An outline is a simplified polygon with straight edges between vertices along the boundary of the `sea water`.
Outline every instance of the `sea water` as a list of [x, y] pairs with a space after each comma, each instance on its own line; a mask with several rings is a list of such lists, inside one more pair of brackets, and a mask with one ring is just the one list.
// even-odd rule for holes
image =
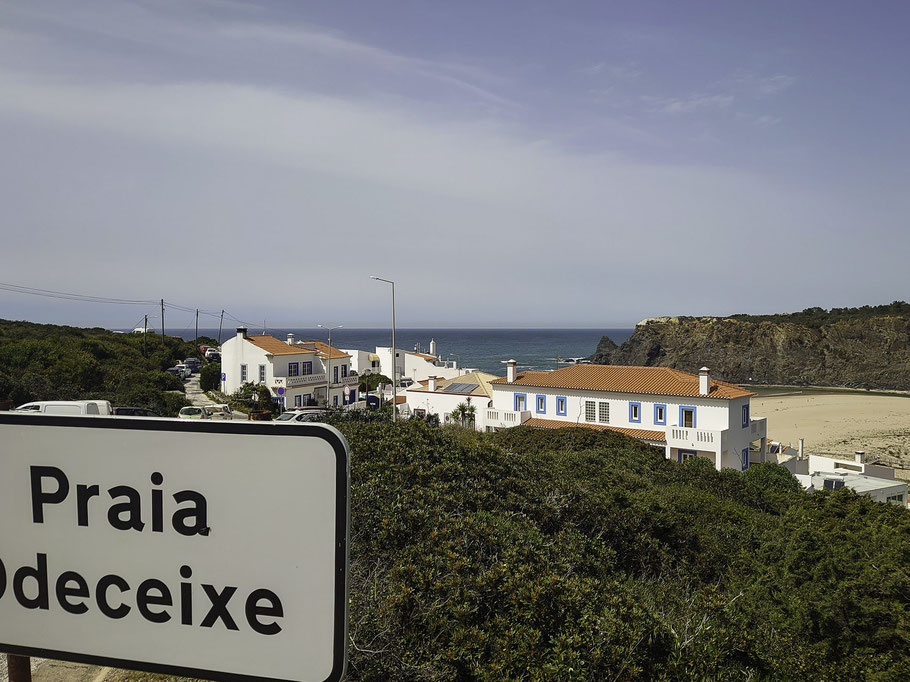
[[[404, 328], [396, 330], [396, 346], [408, 352], [415, 349], [428, 354], [431, 339], [436, 340], [436, 351], [441, 360], [456, 360], [459, 366], [476, 369], [498, 375], [505, 375], [505, 360], [516, 359], [518, 370], [547, 370], [565, 366], [569, 358], [587, 357], [594, 353], [602, 336], [606, 335], [619, 345], [631, 336], [633, 329], [427, 329]], [[332, 345], [338, 348], [374, 351], [377, 346], [391, 347], [391, 332], [390, 328], [356, 329], [343, 328], [332, 331]], [[326, 331], [318, 329], [265, 329], [266, 333], [284, 341], [288, 333], [293, 333], [296, 340], [327, 340]], [[194, 329], [168, 332], [192, 341]], [[199, 329], [200, 335], [218, 339], [217, 329]], [[234, 328], [222, 330], [222, 341], [234, 334]], [[249, 334], [261, 334], [264, 330], [249, 328]]]

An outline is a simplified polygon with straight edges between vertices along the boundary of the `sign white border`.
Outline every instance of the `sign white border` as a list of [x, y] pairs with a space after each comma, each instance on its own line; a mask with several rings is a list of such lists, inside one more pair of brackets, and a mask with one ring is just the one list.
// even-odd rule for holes
[[[315, 437], [325, 441], [335, 454], [336, 503], [335, 508], [335, 573], [333, 650], [332, 654], [333, 666], [329, 676], [322, 682], [338, 682], [345, 674], [347, 659], [348, 583], [350, 520], [349, 506], [350, 494], [350, 466], [349, 447], [343, 435], [333, 427], [314, 423], [288, 425], [265, 422], [216, 422], [165, 420], [122, 417], [78, 417], [19, 414], [12, 412], [0, 412], [0, 424], [72, 428], [111, 429], [207, 433], [230, 433], [287, 437]], [[268, 660], [263, 660], [263, 676], [232, 673], [232, 672], [154, 663], [27, 646], [22, 646], [0, 642], [0, 651], [10, 654], [45, 658], [228, 682], [258, 682], [269, 680], [280, 682], [295, 682], [290, 680], [279, 680], [267, 674]], [[0, 459], [4, 455], [0, 441]]]

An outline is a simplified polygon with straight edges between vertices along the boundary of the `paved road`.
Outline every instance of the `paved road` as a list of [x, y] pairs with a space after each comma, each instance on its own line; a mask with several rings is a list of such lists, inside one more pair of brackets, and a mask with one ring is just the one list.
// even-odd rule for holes
[[[194, 405], [199, 406], [210, 405], [214, 402], [200, 389], [200, 378], [198, 373], [195, 373], [183, 383], [187, 399]], [[248, 415], [241, 412], [233, 411], [233, 420], [248, 420]]]

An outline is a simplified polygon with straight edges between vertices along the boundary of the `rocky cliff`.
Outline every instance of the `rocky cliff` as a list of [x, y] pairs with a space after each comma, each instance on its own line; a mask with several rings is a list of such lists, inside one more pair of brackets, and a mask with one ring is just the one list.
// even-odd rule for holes
[[669, 317], [647, 319], [638, 324], [632, 336], [619, 347], [605, 335], [591, 359], [594, 363], [626, 365], [665, 366], [693, 372], [706, 365], [716, 378], [738, 383], [821, 385], [865, 388], [910, 390], [910, 314], [825, 316], [822, 321], [802, 315], [711, 317]]

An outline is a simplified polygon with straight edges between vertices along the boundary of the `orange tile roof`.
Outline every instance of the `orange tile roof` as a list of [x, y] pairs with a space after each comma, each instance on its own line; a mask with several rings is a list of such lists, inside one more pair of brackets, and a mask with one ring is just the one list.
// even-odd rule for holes
[[618, 432], [628, 436], [644, 440], [653, 441], [666, 442], [666, 437], [665, 432], [618, 427], [600, 424], [583, 423], [579, 423], [557, 420], [531, 418], [522, 424], [541, 429], [552, 429], [576, 427], [589, 428], [602, 431], [606, 430]]
[[[324, 358], [328, 355], [329, 345], [321, 341], [303, 341], [290, 345], [270, 335], [250, 335], [245, 339], [273, 355], [285, 355], [314, 353]], [[350, 355], [338, 349], [333, 347], [331, 359], [349, 358]]]
[[571, 389], [693, 397], [729, 400], [756, 395], [731, 383], [711, 379], [708, 395], [704, 396], [699, 393], [699, 376], [671, 368], [609, 365], [578, 364], [552, 371], [526, 371], [517, 374], [515, 381], [509, 384], [505, 377], [490, 382], [495, 385], [509, 385]]
[[422, 353], [414, 351], [408, 352], [408, 354], [422, 358], [427, 360], [431, 360], [435, 361], [439, 358], [433, 355]]

